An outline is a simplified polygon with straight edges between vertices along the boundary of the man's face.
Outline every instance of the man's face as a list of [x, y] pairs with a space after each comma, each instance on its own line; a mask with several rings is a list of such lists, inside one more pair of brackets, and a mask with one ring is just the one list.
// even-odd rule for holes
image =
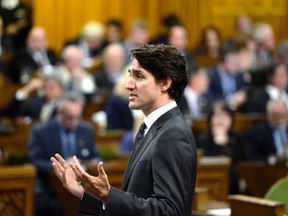
[[239, 60], [239, 55], [236, 53], [231, 53], [229, 54], [225, 57], [224, 64], [225, 69], [230, 73], [233, 74], [239, 70], [240, 69]]
[[161, 97], [163, 93], [161, 89], [161, 84], [156, 83], [156, 81], [152, 74], [146, 70], [142, 68], [138, 61], [134, 59], [129, 69], [130, 77], [125, 86], [128, 91], [129, 89], [129, 109], [141, 109], [146, 116], [162, 105]]
[[276, 70], [274, 75], [271, 80], [272, 84], [273, 85], [278, 88], [282, 90], [286, 90], [288, 83], [288, 77], [287, 70], [286, 66], [282, 64], [283, 65], [278, 65], [276, 69], [274, 70]]
[[82, 115], [83, 104], [80, 102], [66, 102], [63, 108], [59, 112], [58, 114], [60, 119], [62, 123], [65, 128], [74, 129], [77, 127], [81, 119]]
[[46, 50], [47, 48], [47, 41], [46, 34], [44, 30], [40, 28], [37, 28], [33, 29], [29, 36], [28, 40], [28, 44], [29, 48], [33, 50], [34, 51], [38, 51], [42, 52]]
[[51, 101], [60, 98], [63, 92], [63, 89], [61, 85], [54, 80], [48, 80], [43, 83], [43, 87], [45, 94], [46, 99], [49, 101]]
[[288, 121], [288, 112], [287, 107], [286, 105], [282, 103], [277, 103], [279, 104], [275, 104], [270, 112], [268, 112], [268, 118], [271, 125], [275, 127], [282, 127], [287, 125]]

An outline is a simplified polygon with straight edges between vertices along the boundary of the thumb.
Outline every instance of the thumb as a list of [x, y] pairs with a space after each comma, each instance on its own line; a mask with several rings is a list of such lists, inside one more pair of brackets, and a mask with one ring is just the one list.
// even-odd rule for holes
[[103, 162], [102, 161], [98, 163], [98, 173], [99, 177], [104, 176], [106, 176], [105, 170], [104, 169]]

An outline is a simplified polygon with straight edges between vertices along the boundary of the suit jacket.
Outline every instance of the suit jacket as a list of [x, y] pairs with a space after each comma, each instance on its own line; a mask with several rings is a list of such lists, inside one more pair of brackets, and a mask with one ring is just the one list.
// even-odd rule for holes
[[112, 187], [111, 188], [105, 210], [103, 211], [101, 202], [85, 193], [80, 204], [80, 211], [86, 213], [97, 215], [146, 215], [151, 215], [156, 216], [161, 215], [186, 216], [190, 216], [195, 186], [197, 165], [197, 154], [195, 142], [193, 134], [191, 130], [187, 125], [178, 107], [176, 107], [165, 113], [151, 126], [134, 155], [129, 161], [123, 178], [122, 187], [122, 191]]
[[[49, 176], [53, 169], [50, 159], [53, 155], [54, 157], [56, 153], [63, 155], [62, 143], [60, 135], [60, 124], [56, 118], [55, 119], [42, 123], [36, 124], [32, 129], [29, 138], [28, 142], [29, 154], [29, 159], [31, 163], [35, 166], [37, 170], [36, 193], [40, 192], [43, 196], [51, 194], [52, 189], [51, 189], [49, 181]], [[81, 122], [75, 131], [76, 135], [76, 156], [82, 161], [86, 161], [97, 158], [100, 158], [98, 153], [94, 139], [94, 132], [93, 127], [86, 123]]]
[[[182, 113], [185, 117], [190, 116], [192, 116], [194, 118], [193, 116], [195, 116], [195, 118], [199, 118], [201, 116], [196, 116], [192, 114], [189, 108], [187, 96], [186, 98], [184, 94], [178, 104], [179, 107]], [[205, 95], [201, 96], [200, 95], [201, 104], [199, 101], [198, 106], [198, 107], [201, 112], [200, 114], [204, 116], [205, 115], [208, 113], [210, 105], [208, 102], [207, 96]]]
[[266, 113], [266, 108], [267, 104], [270, 99], [270, 97], [266, 90], [263, 87], [261, 90], [250, 97], [248, 99], [246, 106], [246, 112], [253, 113]]
[[104, 70], [101, 70], [94, 73], [95, 82], [97, 87], [97, 91], [100, 92], [106, 92], [110, 93], [112, 90], [115, 84], [109, 79], [108, 72]]
[[244, 142], [246, 153], [248, 160], [255, 161], [267, 161], [268, 157], [277, 153], [276, 148], [273, 136], [273, 130], [268, 123], [263, 123], [255, 126], [250, 129], [247, 133], [245, 137], [245, 142]]
[[[41, 111], [43, 107], [47, 101], [44, 97], [34, 96], [27, 100], [21, 101], [16, 99], [16, 97], [13, 98], [2, 111], [3, 115], [11, 118], [24, 117], [29, 117], [33, 120], [39, 121]], [[51, 118], [56, 116], [56, 106], [55, 109], [52, 113]]]
[[[224, 88], [221, 83], [220, 72], [218, 67], [216, 66], [208, 71], [209, 80], [210, 80], [208, 91], [208, 97], [211, 102], [218, 100], [225, 100], [225, 97]], [[238, 73], [235, 75], [236, 91], [237, 91], [241, 89], [247, 89], [248, 87], [248, 83], [245, 82], [244, 78], [242, 73]]]
[[133, 129], [134, 119], [131, 110], [128, 105], [129, 101], [120, 96], [115, 96], [110, 97], [105, 107], [105, 111], [107, 115], [107, 129], [114, 129], [131, 130]]
[[[50, 158], [55, 155], [55, 153], [63, 154], [62, 144], [60, 134], [60, 124], [58, 119], [55, 118], [51, 120], [44, 123], [40, 123], [34, 126], [30, 134], [28, 143], [29, 151], [29, 156], [30, 160], [37, 168], [38, 172], [49, 173], [52, 169]], [[84, 122], [80, 122], [75, 132], [76, 136], [76, 156], [81, 160], [90, 160], [99, 157], [94, 139], [95, 138], [94, 133], [92, 126]]]
[[[41, 64], [40, 66], [33, 58], [31, 54], [27, 49], [24, 49], [19, 52], [18, 52], [15, 57], [15, 63], [14, 67], [15, 67], [13, 72], [12, 77], [14, 81], [18, 82], [20, 81], [21, 71], [26, 70], [26, 72], [30, 75], [31, 75], [39, 69], [41, 68]], [[55, 53], [53, 50], [48, 49], [47, 52], [47, 56], [50, 63], [52, 65], [56, 64], [57, 61]]]

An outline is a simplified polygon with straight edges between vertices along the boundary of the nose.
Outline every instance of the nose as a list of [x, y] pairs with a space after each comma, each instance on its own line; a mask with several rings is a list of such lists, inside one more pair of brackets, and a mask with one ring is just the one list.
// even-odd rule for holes
[[131, 90], [135, 88], [135, 82], [133, 81], [133, 77], [129, 77], [128, 81], [126, 83], [125, 87], [127, 90]]

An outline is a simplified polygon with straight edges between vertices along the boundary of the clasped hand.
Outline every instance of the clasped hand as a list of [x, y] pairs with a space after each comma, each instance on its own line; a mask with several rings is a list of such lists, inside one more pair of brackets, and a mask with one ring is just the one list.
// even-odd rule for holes
[[69, 163], [64, 160], [59, 154], [55, 154], [55, 157], [51, 158], [52, 165], [55, 173], [62, 183], [64, 187], [74, 195], [80, 198], [84, 195], [84, 191], [85, 192], [91, 195], [101, 201], [105, 203], [107, 202], [108, 197], [110, 189], [110, 185], [108, 180], [108, 176], [106, 174], [103, 166], [103, 162], [98, 162], [98, 176], [96, 177], [89, 174], [85, 172], [77, 158], [73, 155], [72, 161]]

